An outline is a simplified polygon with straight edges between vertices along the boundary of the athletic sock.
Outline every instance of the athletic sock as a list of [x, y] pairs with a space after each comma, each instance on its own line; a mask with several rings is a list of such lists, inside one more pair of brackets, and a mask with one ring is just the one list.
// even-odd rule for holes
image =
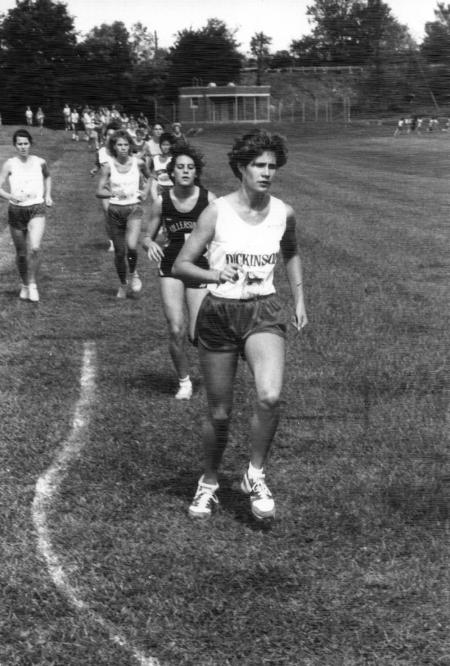
[[188, 374], [187, 376], [183, 378], [179, 378], [179, 383], [180, 385], [188, 383], [190, 383], [190, 377]]
[[137, 262], [137, 250], [129, 249], [127, 251], [127, 257], [129, 269], [129, 271], [132, 275], [135, 271]]
[[249, 464], [247, 475], [248, 474], [249, 479], [255, 480], [262, 476], [263, 472], [263, 468], [257, 468], [253, 466], [251, 462]]

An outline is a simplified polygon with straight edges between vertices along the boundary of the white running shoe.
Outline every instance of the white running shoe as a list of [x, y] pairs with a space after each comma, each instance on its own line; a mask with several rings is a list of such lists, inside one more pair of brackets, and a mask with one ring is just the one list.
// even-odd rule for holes
[[114, 245], [112, 240], [109, 240], [109, 243], [107, 251], [110, 252], [114, 252]]
[[275, 514], [275, 503], [271, 493], [265, 482], [265, 476], [263, 473], [255, 479], [250, 479], [247, 472], [246, 472], [241, 482], [240, 488], [243, 493], [249, 496], [250, 500], [252, 515], [259, 520], [274, 518]]
[[117, 298], [119, 299], [123, 299], [127, 298], [127, 284], [123, 285], [120, 285], [120, 286], [117, 293]]
[[188, 400], [192, 398], [193, 392], [193, 388], [191, 380], [183, 380], [179, 382], [179, 389], [175, 395], [175, 399], [180, 400]]
[[193, 518], [209, 518], [219, 502], [215, 493], [219, 487], [219, 484], [213, 485], [202, 483], [203, 475], [198, 484], [195, 496], [189, 508], [189, 515]]
[[133, 292], [134, 293], [139, 293], [142, 289], [142, 282], [139, 277], [139, 276], [136, 270], [130, 277], [131, 277], [130, 285]]
[[37, 287], [38, 286], [34, 283], [30, 283], [28, 286], [28, 297], [30, 301], [34, 302], [38, 302], [39, 300], [39, 295]]
[[24, 300], [28, 300], [29, 298], [29, 290], [28, 285], [26, 285], [22, 284], [21, 287], [19, 295], [19, 299]]

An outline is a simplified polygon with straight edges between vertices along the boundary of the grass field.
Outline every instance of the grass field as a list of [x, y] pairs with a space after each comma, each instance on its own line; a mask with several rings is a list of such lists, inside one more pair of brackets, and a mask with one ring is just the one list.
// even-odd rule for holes
[[[196, 392], [189, 404], [174, 401], [175, 380], [169, 359], [155, 267], [141, 253], [139, 268], [145, 284], [141, 298], [118, 302], [111, 254], [107, 254], [100, 208], [93, 195], [95, 183], [88, 173], [94, 159], [84, 143], [73, 144], [63, 132], [47, 132], [36, 140], [36, 152], [51, 163], [55, 197], [44, 241], [39, 305], [18, 302], [18, 281], [6, 225], [6, 204], [0, 206], [0, 419], [1, 438], [0, 493], [1, 565], [0, 666], [253, 666], [450, 665], [449, 504], [450, 498], [448, 357], [450, 250], [448, 161], [450, 138], [447, 134], [392, 138], [383, 126], [334, 128], [283, 126], [289, 140], [290, 162], [280, 173], [272, 191], [297, 209], [310, 325], [302, 336], [290, 331], [282, 417], [267, 474], [277, 502], [278, 518], [270, 530], [256, 526], [235, 487], [247, 459], [247, 427], [252, 399], [252, 380], [244, 364], [239, 370], [230, 445], [224, 461], [221, 510], [206, 525], [190, 522], [186, 513], [200, 470], [200, 427], [206, 404], [194, 351], [191, 355]], [[208, 159], [204, 183], [220, 196], [236, 184], [225, 160], [235, 128], [207, 129], [196, 140]], [[0, 128], [0, 161], [11, 155], [11, 128]], [[38, 504], [36, 484], [50, 469], [56, 472]], [[91, 351], [91, 381], [80, 382], [87, 350]], [[288, 303], [287, 284], [280, 270], [279, 290]]]

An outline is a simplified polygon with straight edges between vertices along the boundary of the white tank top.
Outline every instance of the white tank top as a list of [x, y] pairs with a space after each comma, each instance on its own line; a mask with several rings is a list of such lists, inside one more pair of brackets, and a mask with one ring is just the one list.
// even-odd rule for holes
[[155, 155], [153, 158], [153, 166], [154, 174], [159, 185], [166, 187], [171, 187], [173, 183], [168, 174], [167, 170], [167, 166], [171, 160], [171, 156], [165, 157], [161, 155]]
[[10, 158], [11, 170], [9, 177], [10, 192], [14, 197], [21, 198], [26, 197], [26, 199], [17, 205], [24, 206], [39, 204], [44, 202], [44, 180], [42, 168], [43, 160], [36, 156], [30, 155], [25, 163], [17, 157]]
[[136, 157], [131, 157], [132, 163], [129, 169], [126, 173], [119, 172], [113, 159], [109, 162], [110, 170], [110, 183], [112, 195], [110, 199], [110, 203], [118, 205], [131, 205], [139, 202], [139, 197], [140, 171]]
[[264, 220], [256, 225], [249, 224], [240, 217], [224, 197], [216, 199], [215, 203], [218, 212], [214, 237], [209, 245], [207, 254], [210, 268], [222, 271], [226, 264], [239, 264], [239, 279], [235, 283], [208, 284], [208, 288], [214, 295], [226, 298], [241, 299], [245, 300], [256, 296], [272, 294], [276, 291], [273, 282], [274, 272], [280, 249], [280, 241], [285, 231], [287, 215], [286, 206], [281, 200], [271, 196], [269, 210]]
[[108, 152], [105, 146], [103, 146], [99, 148], [98, 153], [98, 161], [100, 165], [109, 164], [110, 166], [114, 159], [112, 155]]

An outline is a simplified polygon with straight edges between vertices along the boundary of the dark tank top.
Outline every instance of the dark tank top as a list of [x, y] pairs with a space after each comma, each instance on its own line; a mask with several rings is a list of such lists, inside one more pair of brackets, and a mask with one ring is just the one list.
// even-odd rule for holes
[[[164, 255], [161, 261], [160, 268], [160, 275], [163, 277], [172, 277], [172, 267], [187, 238], [192, 231], [195, 223], [202, 212], [208, 205], [208, 191], [199, 185], [199, 195], [195, 205], [189, 212], [181, 212], [176, 209], [171, 199], [169, 190], [163, 191], [161, 195], [162, 199], [162, 210], [161, 217], [167, 236], [168, 243], [164, 250]], [[207, 258], [203, 255], [195, 262], [197, 266], [207, 269], [208, 265]], [[185, 281], [186, 286], [195, 287], [199, 287], [200, 283], [193, 281]]]
[[195, 223], [202, 212], [208, 205], [208, 191], [204, 188], [200, 186], [198, 199], [194, 207], [189, 211], [185, 212], [181, 212], [176, 209], [173, 203], [168, 190], [162, 192], [162, 221], [166, 231], [169, 244], [177, 247], [179, 251], [184, 243], [187, 236], [192, 232]]

